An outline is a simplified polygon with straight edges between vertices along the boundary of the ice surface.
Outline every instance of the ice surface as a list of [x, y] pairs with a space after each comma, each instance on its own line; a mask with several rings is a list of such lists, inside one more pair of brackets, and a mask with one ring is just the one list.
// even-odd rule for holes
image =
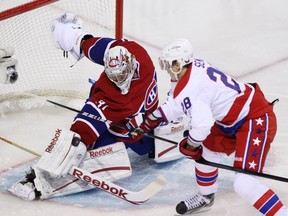
[[[284, 0], [251, 0], [180, 0], [149, 0], [141, 1], [125, 0], [124, 31], [125, 37], [136, 40], [143, 44], [151, 55], [158, 70], [160, 95], [160, 100], [164, 102], [169, 85], [169, 77], [158, 68], [157, 59], [160, 48], [166, 43], [175, 38], [182, 37], [188, 38], [192, 43], [196, 56], [203, 57], [219, 68], [244, 81], [251, 82], [258, 82], [269, 100], [279, 98], [280, 102], [274, 107], [278, 120], [278, 131], [266, 163], [265, 172], [271, 174], [288, 178], [287, 159], [288, 152], [287, 143], [288, 114], [287, 116], [288, 100], [287, 75], [285, 76], [288, 66], [288, 15], [287, 11], [288, 2]], [[194, 183], [194, 162], [185, 158], [168, 164], [155, 164], [153, 160], [138, 156], [129, 151], [134, 175], [116, 183], [131, 190], [140, 190], [159, 174], [163, 174], [169, 182], [162, 191], [144, 204], [136, 206], [119, 199], [101, 191], [97, 190], [70, 196], [43, 201], [28, 202], [10, 195], [5, 189], [22, 177], [29, 165], [37, 159], [32, 155], [1, 141], [0, 142], [0, 214], [5, 216], [16, 215], [26, 216], [77, 215], [126, 216], [131, 215], [144, 216], [157, 215], [164, 216], [175, 215], [175, 205], [180, 201], [188, 197], [197, 190]], [[49, 139], [55, 128], [68, 126], [71, 122], [75, 113], [52, 106], [47, 106], [40, 109], [11, 113], [1, 117], [0, 122], [0, 135], [14, 142], [24, 146], [38, 153], [42, 153], [45, 145], [44, 141]], [[220, 170], [219, 178], [220, 186], [212, 209], [202, 215], [236, 216], [249, 215], [259, 215], [259, 213], [237, 196], [233, 190], [233, 172]], [[286, 183], [261, 178], [261, 180], [275, 191], [286, 205], [288, 205], [288, 188]], [[229, 164], [230, 158], [222, 162]]]

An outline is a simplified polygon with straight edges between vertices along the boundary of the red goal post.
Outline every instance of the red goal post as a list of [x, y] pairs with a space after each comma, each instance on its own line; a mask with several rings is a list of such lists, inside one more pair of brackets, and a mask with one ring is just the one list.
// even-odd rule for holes
[[61, 15], [66, 12], [74, 13], [82, 19], [84, 24], [83, 30], [97, 36], [105, 36], [109, 37], [122, 38], [123, 30], [123, 0], [17, 0], [1, 0], [0, 15], [0, 46], [12, 46], [15, 50], [14, 58], [18, 59], [18, 68], [19, 78], [15, 84], [0, 84], [0, 114], [20, 109], [27, 109], [40, 105], [36, 96], [50, 97], [50, 96], [74, 98], [79, 98], [85, 100], [89, 93], [90, 85], [89, 80], [96, 80], [104, 68], [94, 64], [85, 58], [78, 62], [72, 67], [76, 60], [71, 56], [64, 60], [61, 50], [55, 48], [52, 39], [52, 35], [50, 30], [51, 24], [51, 20]]

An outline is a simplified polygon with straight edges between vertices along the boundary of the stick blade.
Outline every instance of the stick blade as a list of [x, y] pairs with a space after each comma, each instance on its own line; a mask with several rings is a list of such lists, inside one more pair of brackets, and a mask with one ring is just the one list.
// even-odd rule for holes
[[162, 190], [165, 185], [167, 184], [167, 180], [166, 179], [163, 175], [159, 175], [159, 176], [145, 188], [142, 190], [146, 190], [145, 191], [149, 197], [152, 197]]
[[145, 202], [154, 196], [163, 189], [163, 187], [167, 184], [167, 180], [166, 179], [163, 175], [159, 175], [148, 185], [143, 189], [137, 192], [131, 193], [127, 196], [127, 200], [132, 203], [135, 204], [141, 204]]

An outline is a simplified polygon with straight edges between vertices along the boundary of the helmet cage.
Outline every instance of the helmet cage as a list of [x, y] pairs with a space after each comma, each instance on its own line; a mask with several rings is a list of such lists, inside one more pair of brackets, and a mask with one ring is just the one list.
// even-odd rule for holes
[[133, 55], [130, 54], [127, 49], [121, 46], [117, 46], [112, 48], [106, 53], [105, 60], [105, 72], [110, 81], [111, 81], [120, 89], [122, 94], [126, 94], [129, 92], [132, 78], [134, 74], [134, 72], [136, 68], [136, 61]]

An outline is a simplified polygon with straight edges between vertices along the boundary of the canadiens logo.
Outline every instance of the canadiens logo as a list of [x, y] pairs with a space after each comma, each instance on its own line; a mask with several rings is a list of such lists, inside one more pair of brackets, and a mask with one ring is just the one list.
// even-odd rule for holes
[[145, 109], [147, 110], [154, 106], [158, 101], [158, 90], [157, 85], [155, 80], [153, 80], [153, 81], [148, 88], [146, 92], [145, 105]]
[[119, 58], [112, 58], [114, 59], [110, 59], [109, 63], [109, 67], [113, 68], [119, 66], [120, 64], [119, 60], [117, 59]]

